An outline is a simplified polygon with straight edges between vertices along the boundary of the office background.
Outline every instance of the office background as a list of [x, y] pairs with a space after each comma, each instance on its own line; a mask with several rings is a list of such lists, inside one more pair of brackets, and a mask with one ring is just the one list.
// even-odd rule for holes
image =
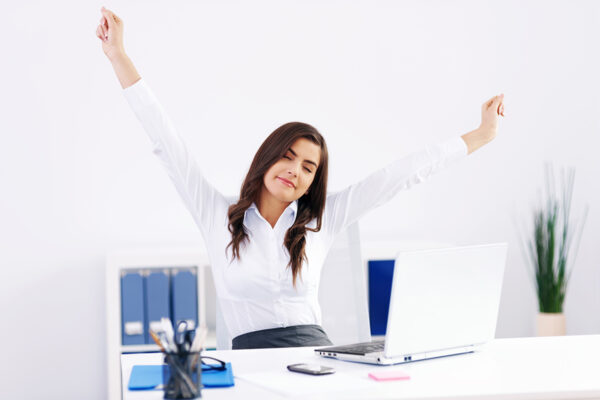
[[398, 197], [361, 220], [362, 245], [371, 247], [427, 241], [462, 245], [508, 241], [509, 254], [497, 331], [497, 337], [533, 336], [536, 305], [530, 266], [523, 261], [514, 220], [527, 224], [543, 183], [543, 162], [577, 167], [572, 215], [578, 216], [586, 202], [591, 208], [566, 301], [567, 334], [587, 334], [600, 332], [600, 213], [600, 164], [596, 158], [600, 144], [600, 40], [600, 5], [592, 1], [254, 1], [112, 1], [108, 2], [74, 1], [7, 3], [2, 6], [1, 42], [0, 149], [0, 288], [3, 354], [1, 394], [17, 396], [26, 389], [28, 397], [104, 399], [106, 390], [104, 267], [107, 250], [144, 245], [203, 245], [201, 236], [150, 148], [149, 141], [121, 93], [121, 88], [95, 34], [102, 4], [116, 12], [125, 22], [125, 47], [143, 78], [147, 80], [198, 158], [208, 179], [223, 193], [236, 194], [253, 155], [266, 136], [282, 123], [297, 120], [311, 123], [325, 135], [330, 151], [330, 191], [335, 191], [357, 181], [401, 155], [478, 127], [481, 102], [502, 91], [506, 96], [506, 116], [496, 140], [464, 160]]

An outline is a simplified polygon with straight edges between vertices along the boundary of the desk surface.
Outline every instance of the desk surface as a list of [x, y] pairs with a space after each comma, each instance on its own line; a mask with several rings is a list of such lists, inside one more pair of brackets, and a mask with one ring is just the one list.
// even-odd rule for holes
[[[236, 385], [232, 388], [204, 389], [202, 393], [204, 399], [247, 399], [251, 398], [276, 399], [295, 397], [306, 399], [326, 399], [330, 398], [357, 399], [375, 398], [396, 399], [414, 398], [423, 399], [451, 398], [456, 399], [557, 399], [574, 398], [585, 399], [600, 398], [600, 370], [597, 366], [600, 355], [600, 335], [505, 339], [494, 340], [475, 353], [416, 362], [393, 366], [379, 366], [347, 362], [323, 358], [315, 355], [312, 348], [298, 348], [222, 351], [209, 351], [207, 355], [232, 362]], [[127, 391], [127, 385], [132, 366], [138, 364], [160, 364], [162, 359], [160, 353], [122, 354], [123, 399], [162, 399], [163, 391]], [[327, 376], [311, 376], [287, 371], [286, 365], [301, 362], [314, 363], [334, 367], [337, 373]], [[376, 382], [368, 378], [368, 372], [400, 370], [410, 374], [410, 381]]]

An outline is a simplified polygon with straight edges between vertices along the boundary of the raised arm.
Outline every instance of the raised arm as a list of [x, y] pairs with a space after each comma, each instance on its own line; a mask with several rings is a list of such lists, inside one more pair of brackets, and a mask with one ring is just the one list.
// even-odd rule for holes
[[482, 107], [482, 123], [478, 128], [459, 137], [454, 138], [429, 146], [422, 150], [400, 158], [387, 166], [375, 172], [363, 180], [327, 197], [324, 218], [324, 229], [333, 236], [361, 217], [370, 210], [378, 207], [393, 198], [398, 191], [409, 188], [428, 179], [431, 175], [478, 149], [495, 138], [498, 126], [498, 117], [504, 115], [503, 95], [499, 95], [485, 102]]
[[130, 59], [126, 56], [123, 47], [123, 21], [112, 12], [103, 8], [101, 20], [96, 32], [97, 36], [102, 40], [103, 51], [111, 62], [123, 89], [123, 94], [151, 140], [154, 154], [159, 158], [176, 188], [206, 239], [215, 221], [215, 215], [225, 216], [228, 203], [223, 196], [206, 181], [192, 154], [189, 150], [184, 140], [178, 133], [173, 123], [148, 85], [139, 75]]

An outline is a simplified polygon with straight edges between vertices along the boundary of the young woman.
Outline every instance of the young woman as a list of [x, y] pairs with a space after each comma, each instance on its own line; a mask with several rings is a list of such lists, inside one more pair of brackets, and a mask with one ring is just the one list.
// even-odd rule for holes
[[331, 345], [328, 337], [320, 326], [321, 316], [317, 299], [321, 268], [335, 235], [369, 211], [391, 199], [398, 191], [423, 181], [436, 171], [474, 151], [496, 137], [499, 114], [503, 116], [503, 95], [492, 98], [482, 106], [482, 123], [476, 130], [440, 143], [400, 159], [340, 192], [327, 196], [328, 155], [325, 140], [315, 128], [305, 123], [290, 122], [276, 129], [258, 149], [241, 188], [239, 199], [232, 204], [207, 181], [167, 115], [124, 51], [123, 42], [123, 20], [103, 7], [101, 20], [96, 32], [122, 86], [124, 95], [149, 136], [155, 153], [163, 164], [205, 239], [220, 307], [235, 349], [252, 348]]

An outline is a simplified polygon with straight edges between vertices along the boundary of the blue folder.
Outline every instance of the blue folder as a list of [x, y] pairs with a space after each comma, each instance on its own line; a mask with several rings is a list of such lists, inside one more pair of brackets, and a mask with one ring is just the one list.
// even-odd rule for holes
[[369, 314], [371, 335], [385, 335], [386, 333], [392, 283], [395, 260], [368, 260]]
[[181, 320], [193, 321], [196, 328], [197, 324], [197, 308], [198, 304], [197, 293], [197, 280], [195, 267], [192, 269], [179, 269], [175, 272], [172, 272], [171, 281], [172, 317], [175, 327]]
[[[132, 370], [128, 385], [128, 390], [149, 390], [162, 389], [161, 386], [163, 383], [163, 367], [166, 365], [134, 365]], [[226, 363], [226, 370], [221, 371], [215, 370], [209, 370], [207, 366], [202, 366], [201, 382], [204, 388], [219, 387], [229, 387], [234, 386], [234, 381], [231, 363]]]
[[154, 342], [150, 336], [149, 332], [153, 322], [157, 322], [160, 323], [161, 318], [165, 317], [170, 319], [170, 304], [169, 297], [170, 293], [169, 288], [169, 278], [168, 271], [160, 270], [153, 270], [145, 277], [146, 291], [146, 300], [147, 322], [145, 334], [145, 340], [146, 344], [154, 344]]
[[143, 278], [140, 271], [127, 271], [121, 278], [121, 283], [122, 339], [122, 345], [145, 344], [145, 328], [144, 291]]

